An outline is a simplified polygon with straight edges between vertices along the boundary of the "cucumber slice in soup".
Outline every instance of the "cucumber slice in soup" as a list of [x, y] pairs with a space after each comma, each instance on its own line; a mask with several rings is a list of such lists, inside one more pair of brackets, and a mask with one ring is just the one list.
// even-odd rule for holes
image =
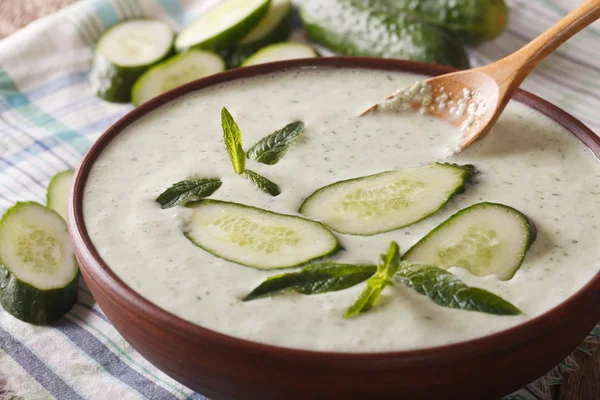
[[78, 269], [72, 249], [65, 221], [55, 212], [35, 202], [18, 202], [5, 213], [0, 222], [0, 302], [5, 310], [17, 318], [30, 323], [41, 324], [54, 320], [68, 312], [76, 300], [78, 287]]
[[179, 86], [197, 79], [221, 72], [225, 69], [225, 64], [222, 58], [216, 54], [211, 52], [197, 50], [193, 50], [186, 53], [175, 56], [153, 67], [147, 71], [137, 80], [132, 89], [131, 96], [132, 101], [136, 106], [162, 93]]
[[403, 256], [403, 260], [432, 265], [445, 269], [452, 267], [461, 267], [478, 276], [496, 275], [498, 279], [509, 280], [520, 266], [528, 250], [536, 237], [536, 229], [534, 225], [524, 214], [513, 208], [501, 204], [484, 202], [479, 203], [459, 211], [434, 229], [417, 243]]
[[212, 200], [203, 200], [195, 203], [188, 203], [186, 207], [191, 208], [193, 212], [186, 229], [185, 236], [199, 247], [221, 258], [240, 264], [260, 269], [288, 268], [298, 266], [334, 253], [340, 249], [336, 237], [320, 223], [295, 216], [277, 213], [236, 203]]
[[257, 51], [261, 48], [272, 44], [285, 41], [289, 37], [292, 28], [291, 17], [292, 6], [289, 0], [272, 0], [266, 14], [254, 28], [238, 43], [236, 47], [227, 54], [226, 58], [228, 67], [232, 68], [240, 66], [246, 58]]
[[231, 47], [240, 41], [266, 14], [270, 0], [226, 0], [219, 3], [201, 15], [189, 26], [184, 29], [176, 38], [175, 45], [178, 51], [184, 51], [193, 48], [219, 51]]
[[295, 59], [318, 57], [317, 53], [309, 46], [304, 44], [292, 42], [287, 42], [283, 43], [278, 43], [265, 47], [252, 55], [242, 63], [242, 66], [247, 66], [279, 61]]
[[66, 170], [55, 175], [50, 181], [47, 192], [47, 207], [55, 211], [66, 221], [67, 215], [67, 211], [68, 199], [74, 175], [74, 170]]
[[334, 183], [317, 190], [306, 199], [300, 208], [300, 212], [310, 218], [321, 221], [336, 232], [359, 235], [371, 235], [393, 230], [413, 224], [435, 213], [455, 195], [464, 191], [467, 184], [476, 171], [472, 165], [461, 166], [454, 164], [436, 163], [424, 166], [390, 171]]
[[94, 56], [92, 68], [90, 74], [90, 82], [93, 92], [98, 96], [108, 101], [123, 103], [130, 101], [131, 88], [137, 79], [150, 67], [166, 58], [172, 53], [173, 47], [174, 34], [170, 27], [162, 21], [147, 19], [134, 19], [122, 22], [114, 26], [104, 33], [99, 40]]

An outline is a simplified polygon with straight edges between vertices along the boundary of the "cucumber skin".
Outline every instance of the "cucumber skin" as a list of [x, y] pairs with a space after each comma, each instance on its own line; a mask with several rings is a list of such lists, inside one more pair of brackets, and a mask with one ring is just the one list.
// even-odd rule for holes
[[527, 252], [535, 241], [537, 237], [537, 228], [531, 219], [524, 214], [512, 207], [503, 204], [487, 202], [481, 202], [460, 210], [441, 223], [428, 233], [416, 243], [406, 252], [402, 255], [401, 260], [406, 260], [410, 255], [420, 244], [425, 242], [432, 236], [453, 220], [459, 217], [464, 213], [476, 206], [488, 206], [495, 207], [499, 206], [513, 211], [522, 216], [524, 222], [528, 232], [527, 242], [526, 242], [522, 252], [523, 256], [520, 261], [515, 267], [510, 276], [505, 280], [510, 280], [521, 266]]
[[38, 289], [25, 282], [20, 280], [16, 277], [2, 264], [0, 264], [0, 303], [6, 311], [15, 317], [23, 321], [34, 324], [46, 324], [59, 318], [68, 312], [76, 302], [78, 293], [78, 287], [79, 271], [72, 281], [62, 288], [43, 290]]
[[[70, 282], [62, 288], [41, 290], [17, 278], [3, 262], [0, 254], [0, 303], [5, 310], [15, 317], [23, 321], [34, 324], [45, 324], [59, 318], [69, 311], [77, 300], [78, 290], [78, 281], [80, 272], [78, 271]], [[45, 207], [34, 202], [18, 202], [9, 209], [0, 220], [0, 224], [13, 213], [17, 212], [20, 206], [33, 203], [41, 207]], [[53, 212], [60, 217], [55, 211], [48, 209], [48, 211]]]
[[455, 37], [468, 44], [474, 44], [493, 39], [504, 31], [508, 23], [508, 15], [509, 11], [504, 0], [454, 0], [455, 7], [446, 7], [447, 1], [441, 0], [420, 0], [416, 2], [412, 0], [392, 0], [393, 4], [401, 9], [405, 9], [407, 13], [415, 15], [426, 22], [448, 31]]
[[261, 39], [252, 43], [245, 45], [239, 45], [231, 49], [222, 51], [222, 56], [225, 60], [228, 69], [237, 68], [250, 56], [263, 47], [276, 43], [285, 42], [291, 34], [292, 28], [292, 9], [290, 6], [290, 10], [282, 22], [272, 31], [267, 35]]
[[270, 3], [270, 0], [264, 2], [262, 6], [258, 8], [245, 19], [244, 23], [240, 23], [206, 41], [189, 46], [181, 47], [177, 45], [177, 37], [175, 40], [175, 48], [177, 52], [183, 52], [194, 49], [207, 50], [219, 53], [235, 44], [251, 31], [254, 26], [259, 22], [266, 13]]
[[94, 57], [89, 81], [93, 92], [99, 97], [107, 101], [117, 103], [129, 103], [131, 100], [131, 90], [135, 83], [141, 75], [151, 68], [170, 57], [174, 52], [172, 47], [162, 58], [151, 64], [138, 67], [125, 67], [119, 66], [109, 61], [103, 55], [96, 53]]
[[[391, 0], [329, 0], [326, 4], [320, 0], [307, 0], [302, 3], [300, 14], [304, 27], [312, 40], [342, 55], [380, 57], [412, 60], [463, 68], [469, 68], [468, 58], [463, 47], [451, 39], [444, 31], [408, 15], [390, 3]], [[338, 16], [343, 13], [352, 20], [340, 22]], [[373, 27], [385, 26], [387, 30], [377, 32]], [[338, 15], [333, 15], [329, 10], [338, 10]]]

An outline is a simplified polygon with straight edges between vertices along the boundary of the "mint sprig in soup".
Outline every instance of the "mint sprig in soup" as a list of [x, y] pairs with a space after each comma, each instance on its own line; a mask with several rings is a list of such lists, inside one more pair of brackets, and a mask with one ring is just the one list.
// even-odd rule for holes
[[242, 147], [242, 133], [239, 127], [227, 109], [223, 106], [221, 113], [221, 121], [223, 133], [223, 140], [226, 146], [227, 152], [231, 161], [234, 171], [238, 174], [244, 173], [245, 167], [245, 163], [246, 157]]
[[250, 158], [262, 163], [270, 165], [274, 165], [285, 155], [288, 150], [304, 130], [304, 124], [300, 121], [296, 121], [287, 125], [283, 128], [274, 132], [258, 141], [247, 153], [248, 158]]
[[195, 201], [209, 196], [215, 192], [222, 184], [221, 180], [217, 178], [205, 178], [201, 179], [191, 179], [178, 182], [174, 184], [162, 193], [155, 200], [160, 204], [162, 208], [170, 208], [179, 205], [184, 205], [188, 202]]
[[[422, 77], [400, 72], [354, 69], [288, 71], [232, 81], [190, 93], [150, 112], [126, 128], [104, 149], [90, 171], [83, 202], [84, 220], [95, 248], [117, 276], [151, 302], [191, 322], [225, 334], [271, 345], [320, 351], [371, 352], [417, 349], [464, 341], [508, 329], [552, 308], [582, 288], [596, 273], [600, 258], [597, 247], [600, 231], [595, 226], [600, 184], [597, 160], [562, 128], [521, 104], [512, 102], [487, 137], [456, 156], [446, 151], [461, 135], [460, 131], [428, 116], [410, 113], [374, 113], [356, 120], [357, 113], [397, 87], [406, 87]], [[207, 197], [159, 210], [155, 198], [173, 184], [192, 177], [219, 179], [223, 184]], [[252, 146], [295, 121], [303, 121], [304, 129], [276, 164], [265, 163], [248, 156]], [[355, 316], [344, 318], [345, 312], [358, 300], [376, 271], [378, 258], [393, 241], [398, 244], [399, 261], [394, 274], [389, 265], [384, 288], [373, 290]], [[274, 197], [241, 175], [250, 170], [277, 185], [282, 191]], [[238, 129], [225, 117], [227, 133], [238, 132], [230, 159], [220, 116], [224, 104]], [[434, 180], [417, 171], [435, 171]], [[115, 240], [115, 221], [119, 221], [119, 240]], [[342, 182], [356, 182], [358, 186], [344, 186]]]

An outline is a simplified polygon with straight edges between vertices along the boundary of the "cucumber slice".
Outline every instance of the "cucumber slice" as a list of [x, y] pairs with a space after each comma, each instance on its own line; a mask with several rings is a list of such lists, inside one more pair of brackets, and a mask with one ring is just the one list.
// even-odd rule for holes
[[78, 270], [65, 221], [55, 212], [35, 202], [19, 202], [5, 212], [0, 222], [0, 302], [7, 312], [24, 321], [37, 324], [47, 323], [58, 318], [66, 313], [76, 301], [78, 286]]
[[149, 69], [137, 80], [132, 89], [131, 94], [132, 101], [136, 106], [162, 93], [197, 79], [221, 72], [225, 69], [225, 64], [222, 58], [215, 53], [204, 51], [194, 50], [170, 58]]
[[184, 51], [193, 48], [219, 51], [231, 47], [241, 40], [265, 16], [271, 0], [226, 0], [219, 3], [209, 10], [201, 15], [189, 26], [182, 31], [176, 38], [175, 45], [178, 51]]
[[403, 256], [403, 260], [432, 265], [445, 269], [455, 266], [463, 268], [478, 276], [495, 275], [498, 279], [505, 280], [512, 278], [524, 259], [526, 253], [536, 238], [536, 229], [534, 225], [524, 214], [513, 208], [501, 204], [484, 202], [479, 203], [459, 211], [434, 229], [417, 243]]
[[137, 79], [150, 67], [166, 58], [171, 54], [173, 49], [174, 33], [168, 25], [162, 21], [147, 19], [135, 19], [122, 22], [116, 25], [103, 34], [99, 40], [95, 53], [89, 79], [93, 92], [98, 96], [108, 101], [122, 103], [130, 102], [131, 88]]
[[283, 43], [278, 43], [265, 47], [252, 55], [243, 62], [241, 66], [247, 66], [279, 61], [294, 59], [318, 57], [317, 53], [309, 46], [304, 44], [292, 42], [287, 42]]
[[454, 164], [437, 163], [424, 166], [390, 171], [334, 183], [317, 190], [306, 199], [300, 208], [300, 212], [310, 218], [321, 221], [336, 232], [359, 235], [371, 235], [393, 230], [413, 224], [435, 213], [455, 195], [464, 191], [467, 184], [475, 173], [474, 167], [470, 165], [461, 166]]
[[55, 211], [66, 221], [67, 217], [67, 211], [68, 199], [74, 175], [74, 170], [66, 170], [53, 176], [49, 184], [47, 192], [47, 207]]
[[261, 269], [271, 269], [295, 267], [316, 259], [330, 255], [338, 251], [340, 247], [335, 236], [320, 223], [295, 216], [282, 214], [236, 203], [213, 200], [203, 200], [195, 203], [188, 203], [186, 207], [191, 208], [193, 213], [185, 231], [186, 237], [199, 247], [221, 258], [243, 265]]
[[271, 44], [282, 42], [288, 39], [292, 29], [291, 14], [292, 8], [289, 0], [272, 0], [266, 14], [254, 28], [240, 41], [236, 47], [227, 54], [226, 59], [228, 68], [234, 68], [240, 66], [246, 58], [260, 49]]

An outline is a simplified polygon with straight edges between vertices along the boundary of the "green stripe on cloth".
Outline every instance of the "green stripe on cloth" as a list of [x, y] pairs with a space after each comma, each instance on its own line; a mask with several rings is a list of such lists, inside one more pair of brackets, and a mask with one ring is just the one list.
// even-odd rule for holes
[[92, 142], [74, 130], [67, 126], [39, 108], [36, 104], [31, 102], [28, 97], [20, 92], [13, 81], [0, 65], [0, 96], [4, 97], [8, 104], [23, 117], [46, 131], [71, 146], [81, 155], [85, 154]]

